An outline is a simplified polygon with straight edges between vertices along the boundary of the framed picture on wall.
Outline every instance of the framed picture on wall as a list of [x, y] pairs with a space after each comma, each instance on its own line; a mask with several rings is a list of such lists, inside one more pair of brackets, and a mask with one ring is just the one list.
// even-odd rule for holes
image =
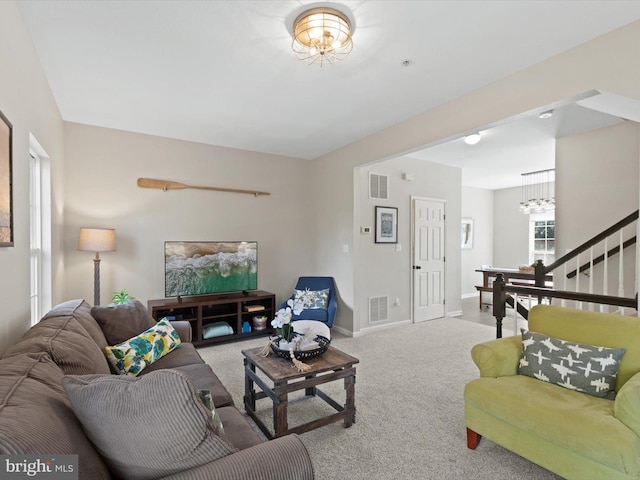
[[473, 219], [469, 218], [461, 218], [461, 249], [472, 249], [473, 247], [474, 223]]
[[397, 229], [398, 209], [394, 207], [389, 207], [375, 206], [375, 243], [397, 243]]
[[0, 111], [0, 247], [10, 247], [14, 245], [13, 230], [12, 199], [12, 125], [4, 115]]

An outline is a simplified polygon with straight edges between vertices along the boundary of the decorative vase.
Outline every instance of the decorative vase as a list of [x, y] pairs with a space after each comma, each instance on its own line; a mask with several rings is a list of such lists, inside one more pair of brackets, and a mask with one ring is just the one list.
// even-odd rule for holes
[[254, 330], [258, 330], [257, 331], [266, 329], [267, 319], [267, 317], [263, 315], [264, 316], [256, 316], [252, 318], [253, 326]]

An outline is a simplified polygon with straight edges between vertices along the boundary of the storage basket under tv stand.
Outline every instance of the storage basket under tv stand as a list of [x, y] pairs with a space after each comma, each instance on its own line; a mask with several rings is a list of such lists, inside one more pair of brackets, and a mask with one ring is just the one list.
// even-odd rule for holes
[[[159, 320], [167, 316], [171, 320], [187, 320], [191, 323], [194, 346], [200, 346], [220, 343], [274, 333], [274, 331], [269, 322], [274, 318], [275, 308], [275, 295], [265, 291], [253, 291], [245, 293], [241, 292], [206, 296], [196, 296], [176, 298], [167, 298], [148, 301], [148, 308], [154, 319]], [[214, 322], [225, 322], [230, 325], [233, 330], [232, 334], [203, 339], [203, 327]], [[253, 316], [267, 316], [267, 328], [263, 330], [254, 330], [252, 321]], [[242, 334], [242, 325], [246, 320], [251, 326], [251, 332]], [[245, 311], [245, 306], [256, 306], [265, 307], [261, 310], [249, 312]]]

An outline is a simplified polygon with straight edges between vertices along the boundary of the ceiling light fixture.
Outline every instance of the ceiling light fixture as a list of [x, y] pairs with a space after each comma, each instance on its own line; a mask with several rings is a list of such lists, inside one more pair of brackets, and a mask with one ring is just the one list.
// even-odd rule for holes
[[475, 133], [471, 134], [464, 137], [464, 139], [465, 143], [469, 145], [474, 145], [481, 141], [481, 136], [479, 132]]
[[520, 212], [524, 214], [551, 212], [555, 210], [555, 198], [554, 194], [555, 178], [555, 170], [553, 169], [539, 171], [526, 173], [521, 174], [522, 182]]
[[325, 63], [331, 63], [344, 60], [353, 48], [351, 23], [345, 14], [335, 9], [326, 7], [319, 7], [307, 10], [297, 17], [294, 23], [292, 48], [300, 60], [304, 60], [309, 64], [317, 63], [321, 66]]
[[553, 116], [554, 112], [553, 110], [550, 110], [539, 113], [539, 117], [540, 119], [544, 119], [549, 118]]

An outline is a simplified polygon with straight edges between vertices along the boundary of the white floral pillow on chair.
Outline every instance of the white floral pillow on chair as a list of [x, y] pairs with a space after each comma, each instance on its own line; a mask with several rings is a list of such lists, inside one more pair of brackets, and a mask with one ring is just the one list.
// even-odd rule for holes
[[330, 289], [325, 289], [317, 291], [312, 291], [308, 289], [304, 290], [297, 290], [297, 288], [294, 292], [294, 301], [298, 301], [302, 298], [303, 302], [304, 309], [322, 309], [326, 310], [328, 305], [328, 300]]

